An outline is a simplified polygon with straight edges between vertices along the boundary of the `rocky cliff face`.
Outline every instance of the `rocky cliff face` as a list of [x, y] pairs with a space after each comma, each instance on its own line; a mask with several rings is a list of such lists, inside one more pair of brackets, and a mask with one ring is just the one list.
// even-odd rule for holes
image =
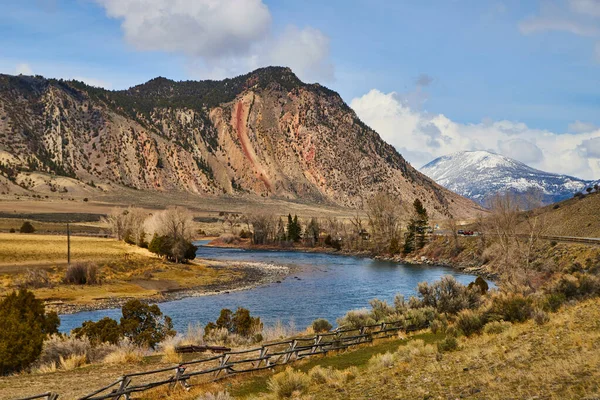
[[39, 77], [0, 75], [0, 173], [25, 188], [35, 190], [36, 186], [24, 179], [23, 174], [32, 171], [68, 176], [93, 185], [108, 183], [154, 191], [184, 191], [206, 195], [265, 196], [359, 207], [377, 191], [387, 191], [410, 203], [417, 197], [438, 214], [466, 216], [475, 210], [473, 203], [441, 187], [414, 169], [374, 131], [365, 125], [335, 92], [316, 84], [303, 84], [289, 69], [269, 67], [236, 78], [219, 81], [179, 82], [158, 78], [124, 91], [111, 91], [87, 86], [81, 82], [49, 80]]

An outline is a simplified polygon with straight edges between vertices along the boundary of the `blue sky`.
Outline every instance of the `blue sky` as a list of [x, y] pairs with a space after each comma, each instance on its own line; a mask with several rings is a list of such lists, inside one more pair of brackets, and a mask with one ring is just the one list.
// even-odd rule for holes
[[[366, 122], [373, 126], [417, 167], [435, 157], [451, 151], [486, 149], [506, 154], [544, 169], [600, 179], [600, 133], [596, 135], [600, 121], [600, 2], [596, 0], [520, 1], [374, 1], [164, 0], [0, 0], [0, 72], [12, 74], [22, 72], [54, 77], [75, 78], [113, 89], [126, 88], [160, 75], [175, 79], [219, 78], [243, 73], [266, 64], [290, 65], [304, 80], [317, 81], [339, 92]], [[428, 143], [423, 149], [418, 143], [424, 134]], [[416, 141], [412, 147], [404, 144], [407, 137]]]

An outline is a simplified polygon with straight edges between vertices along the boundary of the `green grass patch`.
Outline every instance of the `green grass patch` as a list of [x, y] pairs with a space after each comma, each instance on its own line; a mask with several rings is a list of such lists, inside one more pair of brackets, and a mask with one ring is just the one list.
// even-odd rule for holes
[[[394, 352], [401, 346], [405, 345], [411, 340], [420, 339], [424, 340], [426, 344], [436, 343], [444, 338], [443, 334], [435, 334], [428, 332], [408, 337], [406, 340], [392, 339], [377, 341], [372, 345], [365, 346], [358, 349], [336, 354], [317, 358], [309, 359], [305, 362], [300, 362], [291, 365], [296, 369], [303, 372], [307, 372], [315, 366], [320, 366], [325, 368], [330, 367], [336, 369], [345, 369], [354, 366], [361, 368], [365, 366], [371, 357], [377, 354], [381, 354], [387, 352]], [[240, 382], [226, 384], [226, 388], [233, 397], [245, 397], [256, 394], [267, 392], [267, 383], [272, 374], [270, 373], [264, 373], [250, 377]], [[277, 372], [284, 369], [278, 368]]]

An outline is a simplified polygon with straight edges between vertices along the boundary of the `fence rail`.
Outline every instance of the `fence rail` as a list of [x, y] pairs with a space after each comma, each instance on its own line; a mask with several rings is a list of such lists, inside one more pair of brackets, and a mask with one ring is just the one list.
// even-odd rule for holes
[[[312, 356], [325, 354], [329, 352], [343, 350], [353, 346], [371, 342], [375, 339], [379, 339], [394, 336], [400, 331], [410, 332], [416, 330], [415, 326], [403, 327], [401, 321], [394, 321], [365, 326], [359, 328], [339, 329], [329, 333], [318, 334], [312, 337], [300, 337], [278, 342], [264, 344], [260, 347], [237, 351], [227, 351], [217, 356], [184, 362], [170, 367], [124, 375], [112, 383], [100, 388], [89, 394], [78, 398], [78, 400], [130, 400], [132, 394], [163, 386], [173, 389], [179, 387], [188, 391], [191, 386], [190, 379], [197, 376], [210, 376], [212, 380], [218, 380], [239, 374], [270, 369]], [[17, 400], [32, 400], [36, 399], [57, 400], [59, 396], [53, 392]]]

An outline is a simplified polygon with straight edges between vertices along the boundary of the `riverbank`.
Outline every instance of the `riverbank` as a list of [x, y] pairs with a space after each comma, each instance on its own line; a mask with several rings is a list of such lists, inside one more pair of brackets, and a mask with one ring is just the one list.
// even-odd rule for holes
[[279, 283], [288, 276], [291, 272], [289, 267], [257, 262], [257, 263], [248, 262], [229, 264], [208, 260], [198, 260], [192, 264], [201, 263], [205, 266], [214, 270], [229, 273], [234, 272], [235, 276], [228, 280], [201, 285], [196, 287], [169, 289], [148, 296], [129, 296], [105, 298], [96, 298], [93, 304], [73, 304], [58, 302], [46, 302], [47, 309], [56, 311], [59, 315], [72, 314], [80, 312], [119, 308], [129, 300], [136, 298], [155, 303], [167, 302], [192, 297], [199, 297], [248, 290], [264, 285]]
[[232, 263], [198, 259], [186, 264], [172, 263], [158, 257], [145, 249], [112, 239], [71, 236], [71, 264], [94, 272], [94, 284], [75, 284], [66, 282], [68, 265], [66, 260], [67, 238], [63, 236], [39, 234], [0, 233], [0, 297], [20, 288], [25, 288], [34, 292], [37, 298], [44, 300], [48, 309], [63, 314], [119, 307], [132, 298], [160, 302], [180, 299], [186, 297], [199, 296], [248, 289], [282, 280], [289, 272], [289, 268], [263, 263], [240, 262]]
[[438, 266], [449, 268], [462, 272], [479, 276], [494, 281], [499, 278], [498, 274], [490, 265], [483, 262], [473, 247], [477, 245], [474, 238], [461, 238], [461, 254], [457, 254], [452, 257], [447, 250], [449, 241], [444, 236], [433, 241], [421, 251], [415, 253], [408, 256], [384, 254], [376, 254], [371, 251], [363, 250], [350, 250], [344, 249], [338, 250], [331, 247], [310, 247], [299, 244], [293, 244], [289, 246], [267, 245], [253, 245], [250, 239], [242, 239], [229, 243], [224, 242], [221, 238], [216, 238], [210, 241], [206, 246], [222, 248], [233, 248], [258, 251], [262, 250], [273, 251], [290, 251], [310, 253], [319, 253], [333, 255], [361, 257], [371, 258], [376, 260], [393, 262], [411, 265]]

